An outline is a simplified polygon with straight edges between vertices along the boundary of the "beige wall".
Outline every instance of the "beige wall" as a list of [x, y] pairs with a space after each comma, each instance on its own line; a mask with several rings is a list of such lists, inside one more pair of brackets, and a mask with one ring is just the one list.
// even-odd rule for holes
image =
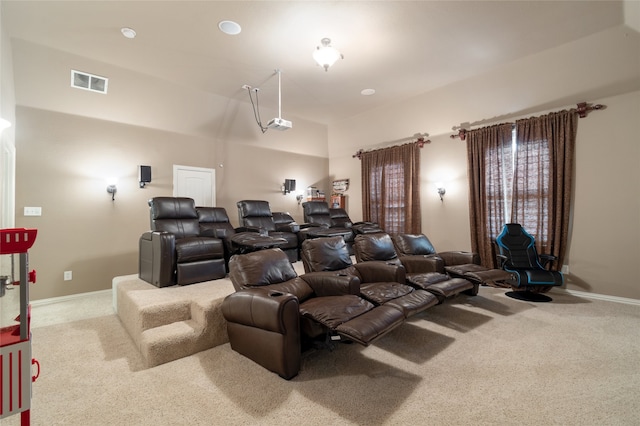
[[[621, 27], [515, 62], [487, 74], [326, 126], [285, 115], [295, 123], [290, 131], [260, 133], [241, 89], [235, 99], [226, 99], [104, 64], [20, 41], [13, 42], [16, 97], [19, 106], [16, 117], [17, 180], [16, 189], [16, 226], [35, 227], [41, 231], [31, 254], [32, 266], [39, 270], [39, 284], [33, 286], [32, 297], [38, 299], [109, 288], [113, 276], [137, 272], [137, 239], [148, 227], [147, 198], [171, 193], [173, 163], [216, 168], [217, 204], [226, 208], [233, 222], [237, 224], [235, 201], [247, 198], [267, 199], [275, 210], [289, 210], [299, 222], [303, 216], [293, 194], [283, 196], [279, 191], [284, 178], [297, 179], [298, 190], [312, 184], [328, 191], [331, 179], [351, 179], [347, 205], [354, 221], [362, 218], [359, 161], [351, 157], [355, 150], [405, 142], [414, 133], [427, 131], [432, 142], [421, 150], [422, 210], [423, 230], [440, 250], [470, 248], [469, 237], [465, 143], [449, 137], [452, 126], [467, 122], [478, 125], [541, 113], [583, 101], [602, 102], [608, 107], [580, 121], [579, 128], [572, 238], [568, 261], [571, 271], [568, 287], [599, 293], [640, 299], [640, 291], [632, 285], [634, 260], [640, 259], [640, 222], [638, 210], [639, 160], [635, 125], [640, 101], [639, 35]], [[110, 94], [105, 96], [69, 88], [70, 68], [110, 77]], [[144, 189], [137, 188], [137, 164], [152, 165], [153, 182]], [[115, 203], [107, 195], [104, 178], [115, 173], [120, 179]], [[43, 207], [43, 217], [22, 217], [26, 205]], [[448, 191], [441, 203], [434, 189], [435, 181], [443, 181]], [[64, 270], [73, 270], [73, 281], [62, 280]], [[266, 110], [263, 117], [276, 112]]]
[[600, 100], [607, 108], [579, 121], [576, 157], [576, 171], [575, 194], [573, 206], [573, 228], [568, 263], [570, 267], [569, 288], [591, 292], [640, 299], [640, 288], [637, 284], [637, 269], [640, 258], [640, 147], [636, 124], [640, 115], [640, 91]]
[[[30, 252], [30, 263], [38, 272], [38, 285], [33, 286], [31, 293], [33, 300], [109, 288], [113, 277], [137, 272], [138, 236], [149, 228], [148, 198], [172, 194], [173, 164], [216, 168], [218, 205], [226, 208], [233, 224], [238, 225], [235, 202], [246, 197], [268, 200], [274, 210], [287, 210], [302, 219], [294, 194], [283, 196], [279, 189], [285, 178], [295, 178], [299, 183], [310, 182], [327, 184], [328, 162], [326, 158], [301, 155], [260, 147], [230, 144], [227, 161], [220, 163], [216, 158], [212, 139], [158, 130], [27, 107], [17, 107], [17, 187], [16, 191], [17, 223], [18, 227], [37, 228], [39, 232], [36, 243]], [[140, 164], [152, 165], [152, 182], [143, 189], [138, 187], [136, 167]], [[118, 189], [114, 202], [106, 191], [106, 178], [110, 176], [118, 176]], [[24, 206], [42, 207], [42, 217], [23, 217]], [[73, 281], [63, 281], [63, 271], [73, 270]]]
[[[255, 123], [252, 110], [240, 89], [237, 99], [226, 99], [174, 85], [167, 82], [29, 43], [17, 41], [14, 45], [18, 106], [16, 118], [17, 177], [16, 182], [16, 226], [38, 228], [38, 238], [30, 253], [30, 265], [38, 271], [38, 284], [31, 287], [32, 300], [110, 288], [113, 276], [137, 273], [138, 237], [149, 228], [148, 199], [154, 196], [172, 195], [173, 164], [212, 168], [216, 170], [217, 205], [226, 208], [233, 224], [238, 225], [236, 202], [242, 199], [255, 198], [269, 201], [274, 211], [286, 210], [302, 221], [302, 213], [294, 194], [282, 195], [280, 188], [285, 179], [296, 179], [298, 188], [316, 185], [328, 190], [327, 126], [288, 116], [293, 122], [293, 128], [284, 132], [271, 130], [263, 134]], [[109, 77], [109, 93], [105, 95], [69, 88], [70, 68]], [[142, 189], [137, 184], [137, 166], [141, 164], [152, 166], [152, 182]], [[118, 177], [118, 190], [113, 203], [106, 191], [107, 177]], [[24, 217], [24, 206], [42, 207], [42, 217]], [[72, 281], [63, 281], [63, 271], [73, 271]], [[263, 108], [262, 116], [275, 116], [275, 111]]]
[[[640, 35], [621, 26], [515, 62], [492, 72], [333, 124], [329, 132], [330, 176], [340, 178], [349, 178], [352, 184], [348, 192], [352, 216], [362, 216], [359, 161], [351, 157], [357, 150], [408, 142], [414, 133], [427, 132], [432, 143], [421, 149], [422, 214], [423, 230], [439, 250], [470, 250], [466, 145], [458, 139], [450, 139], [454, 126], [491, 124], [575, 106], [577, 102], [586, 101], [608, 105], [606, 110], [594, 112], [579, 121], [577, 147], [576, 185], [572, 213], [573, 226], [567, 263], [570, 269], [567, 288], [616, 296], [640, 299], [640, 288], [635, 285], [635, 265], [640, 257], [640, 214], [639, 210], [640, 178], [640, 157], [635, 123], [640, 114]], [[447, 190], [444, 202], [439, 202], [434, 183], [438, 181], [444, 182]]]
[[[566, 287], [570, 289], [629, 298], [640, 299], [640, 288], [636, 285], [637, 265], [640, 254], [640, 148], [638, 142], [636, 123], [640, 113], [640, 90], [625, 94], [591, 101], [606, 105], [606, 109], [593, 112], [586, 118], [579, 120], [576, 153], [575, 191], [572, 206], [572, 227], [566, 264], [569, 268]], [[431, 137], [432, 143], [423, 147], [421, 157], [422, 211], [423, 231], [432, 241], [438, 250], [470, 249], [468, 213], [468, 190], [466, 148], [465, 143], [446, 134]], [[331, 172], [341, 178], [349, 178], [357, 182], [348, 192], [352, 199], [360, 199], [360, 182], [359, 169], [350, 169], [346, 167], [359, 161], [350, 157], [331, 160]], [[444, 202], [440, 202], [433, 183], [439, 180], [444, 181], [447, 191]], [[361, 211], [361, 207], [352, 204], [350, 212]], [[341, 165], [343, 172], [336, 171]]]

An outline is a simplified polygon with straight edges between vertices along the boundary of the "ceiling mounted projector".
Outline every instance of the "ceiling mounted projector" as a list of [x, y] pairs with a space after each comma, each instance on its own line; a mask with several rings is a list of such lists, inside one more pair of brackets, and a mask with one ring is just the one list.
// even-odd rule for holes
[[269, 123], [268, 121], [267, 128], [283, 131], [292, 128], [292, 122], [281, 118], [274, 118], [269, 121]]
[[283, 131], [292, 128], [292, 122], [281, 118], [281, 70], [277, 68], [276, 72], [278, 75], [278, 95], [279, 113], [278, 117], [270, 120], [267, 125], [267, 128], [269, 128]]
[[[282, 131], [287, 130], [292, 128], [292, 122], [281, 117], [281, 70], [277, 68], [274, 72], [278, 74], [278, 117], [269, 120], [266, 126], [263, 125], [260, 116], [258, 104], [258, 88], [252, 88], [248, 85], [243, 85], [242, 88], [248, 90], [250, 100], [252, 104], [254, 115], [257, 123], [263, 133], [265, 133], [268, 129], [272, 129]], [[255, 104], [252, 94], [253, 91], [255, 94]]]

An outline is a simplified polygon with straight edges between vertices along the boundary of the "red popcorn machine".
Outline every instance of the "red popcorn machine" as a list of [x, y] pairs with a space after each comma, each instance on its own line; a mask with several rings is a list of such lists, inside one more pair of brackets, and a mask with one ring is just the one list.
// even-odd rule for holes
[[[21, 425], [30, 425], [31, 385], [39, 376], [40, 370], [38, 360], [32, 359], [31, 346], [29, 292], [29, 283], [36, 283], [36, 272], [28, 270], [28, 251], [34, 243], [37, 235], [37, 229], [15, 228], [17, 229], [0, 229], [0, 255], [19, 255], [19, 280], [13, 281], [14, 277], [0, 276], [0, 419], [16, 414], [21, 412]], [[32, 376], [32, 365], [36, 365], [37, 371], [36, 375]]]

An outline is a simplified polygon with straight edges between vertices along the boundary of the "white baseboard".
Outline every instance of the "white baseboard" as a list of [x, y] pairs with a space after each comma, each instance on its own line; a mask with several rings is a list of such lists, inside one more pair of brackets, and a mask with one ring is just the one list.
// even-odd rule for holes
[[580, 297], [599, 300], [609, 301], [619, 303], [627, 304], [636, 305], [640, 306], [640, 300], [636, 299], [614, 296], [600, 294], [573, 290], [563, 289], [568, 293]]
[[110, 289], [97, 291], [81, 293], [64, 296], [36, 300], [30, 301], [31, 306], [41, 306], [46, 305], [63, 302], [71, 300], [75, 300], [81, 298], [94, 296], [102, 294], [111, 294], [112, 290]]

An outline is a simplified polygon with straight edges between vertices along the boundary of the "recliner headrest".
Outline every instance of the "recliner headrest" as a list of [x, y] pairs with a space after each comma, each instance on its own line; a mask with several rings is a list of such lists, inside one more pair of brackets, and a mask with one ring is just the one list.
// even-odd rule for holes
[[303, 203], [303, 207], [305, 216], [316, 215], [326, 215], [330, 217], [330, 213], [328, 205], [326, 202], [318, 201], [312, 201]]
[[230, 221], [225, 209], [221, 207], [196, 207], [196, 209], [200, 223], [227, 223]]
[[344, 269], [352, 265], [348, 249], [344, 240], [340, 235], [336, 237], [324, 237], [304, 240], [302, 244], [301, 256], [307, 271], [311, 272], [328, 271], [336, 271]]
[[240, 255], [234, 255], [229, 262], [230, 278], [235, 286], [261, 286], [282, 283], [298, 277], [286, 254], [279, 248], [273, 249], [266, 249]]
[[378, 233], [374, 234], [361, 234], [356, 236], [354, 242], [354, 249], [357, 261], [367, 261], [371, 260], [390, 261], [397, 259], [397, 254], [392, 241], [389, 235], [385, 233]]
[[195, 206], [195, 202], [193, 199], [184, 197], [156, 197], [149, 200], [150, 212], [152, 220], [165, 219], [187, 219], [198, 218]]
[[428, 255], [437, 253], [435, 249], [428, 238], [423, 234], [397, 234], [392, 237], [392, 239], [399, 254], [406, 255]]
[[271, 217], [272, 215], [270, 207], [268, 201], [258, 200], [244, 200], [237, 202], [237, 204], [241, 218], [248, 217]]

